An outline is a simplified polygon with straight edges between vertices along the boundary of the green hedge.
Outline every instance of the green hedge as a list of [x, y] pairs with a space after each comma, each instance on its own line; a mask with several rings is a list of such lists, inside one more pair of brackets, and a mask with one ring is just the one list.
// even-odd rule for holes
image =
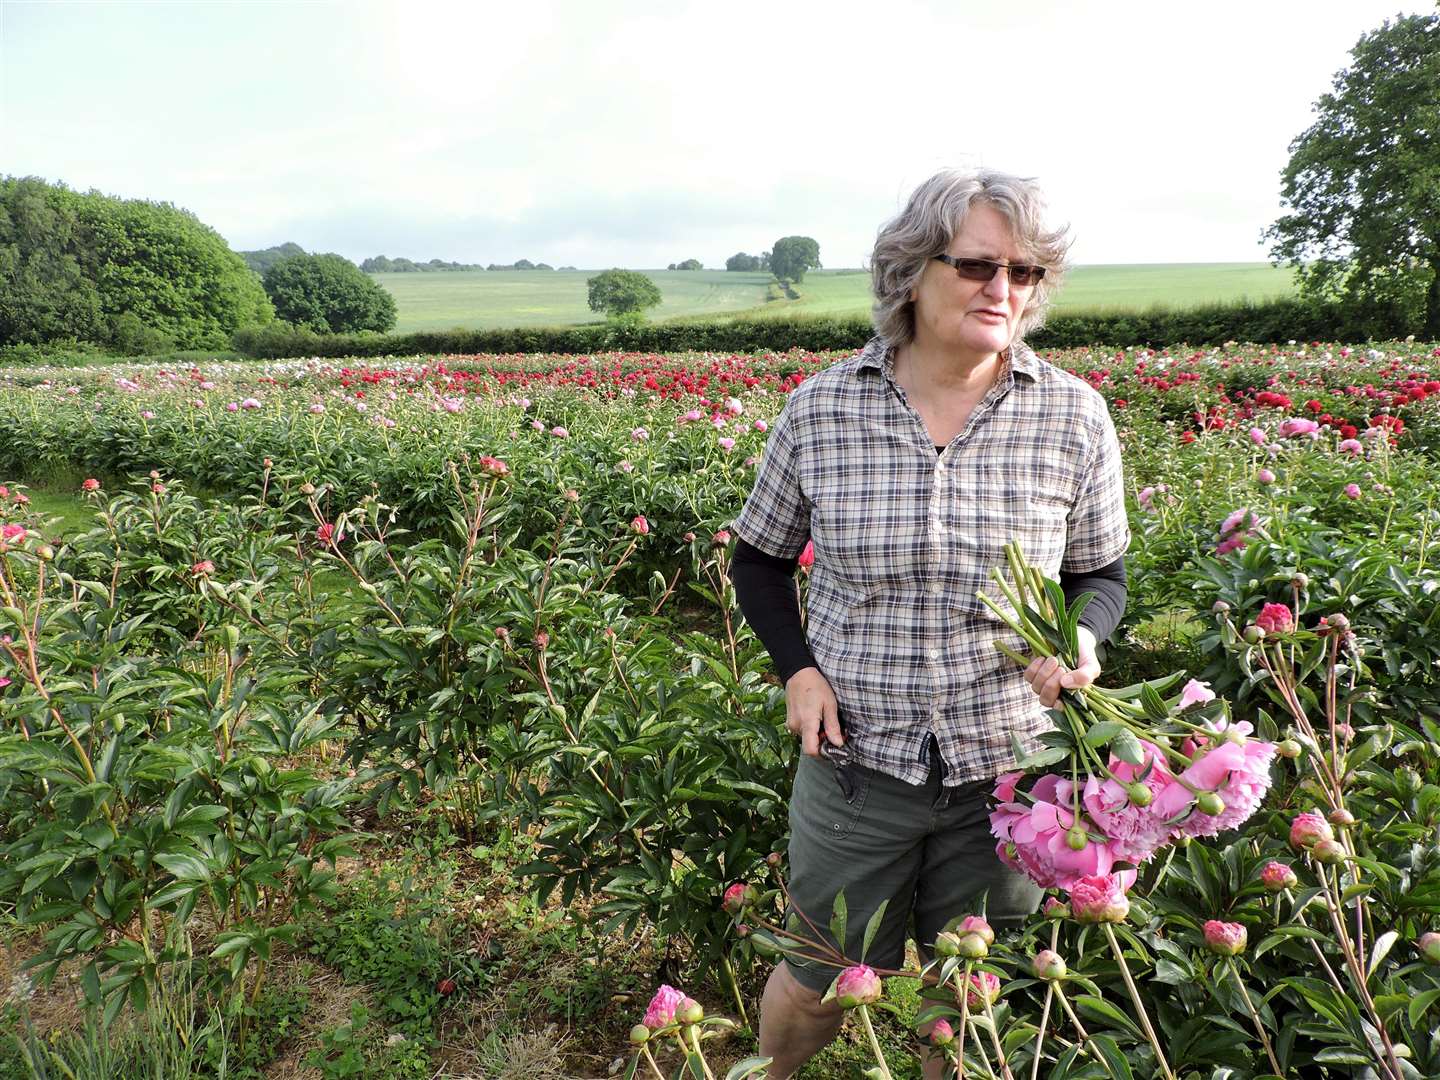
[[[859, 348], [872, 334], [870, 321], [862, 317], [799, 317], [795, 318], [645, 324], [436, 331], [397, 335], [364, 334], [321, 335], [279, 323], [236, 331], [232, 342], [236, 351], [253, 358], [371, 356], [433, 354], [589, 353], [611, 351], [668, 352], [695, 350], [722, 352], [785, 351], [794, 348], [816, 351]], [[1037, 348], [1054, 348], [1105, 345], [1156, 347], [1178, 343], [1210, 345], [1232, 341], [1265, 343], [1289, 341], [1395, 339], [1417, 331], [1397, 309], [1306, 302], [1295, 298], [1255, 304], [1215, 305], [1185, 310], [1153, 309], [1149, 311], [1058, 314], [1026, 339]]]

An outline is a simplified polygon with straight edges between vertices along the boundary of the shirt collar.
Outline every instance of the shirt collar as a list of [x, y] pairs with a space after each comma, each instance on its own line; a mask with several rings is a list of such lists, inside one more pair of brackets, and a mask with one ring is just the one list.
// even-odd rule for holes
[[[865, 345], [858, 357], [857, 370], [871, 369], [893, 374], [895, 346], [877, 335]], [[1023, 341], [1015, 340], [1008, 351], [1011, 370], [1025, 376], [1032, 382], [1039, 382], [1043, 377], [1042, 362]]]

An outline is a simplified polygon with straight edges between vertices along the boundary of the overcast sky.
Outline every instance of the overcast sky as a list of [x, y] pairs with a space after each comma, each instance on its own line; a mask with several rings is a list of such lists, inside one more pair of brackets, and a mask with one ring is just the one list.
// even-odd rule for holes
[[1278, 212], [1279, 175], [1288, 151], [1359, 36], [1397, 13], [1431, 12], [1433, 4], [1375, 0], [1096, 0], [988, 0], [785, 0], [708, 2], [355, 0], [131, 3], [0, 0], [0, 171], [179, 204], [219, 231], [238, 250], [291, 241], [358, 260], [378, 253], [485, 263], [527, 258], [557, 265], [654, 267], [694, 256], [714, 267], [735, 251], [759, 252], [783, 234], [815, 236], [826, 267], [860, 266], [879, 226], [935, 168], [981, 164], [1040, 178], [1057, 221], [1071, 223], [1078, 263], [1264, 260], [1260, 234]]

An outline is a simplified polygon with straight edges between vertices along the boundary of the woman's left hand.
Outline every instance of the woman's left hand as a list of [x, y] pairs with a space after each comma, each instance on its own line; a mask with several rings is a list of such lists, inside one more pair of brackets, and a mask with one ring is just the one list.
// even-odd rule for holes
[[1079, 689], [1094, 683], [1102, 670], [1096, 656], [1096, 638], [1089, 628], [1082, 626], [1077, 631], [1079, 646], [1079, 665], [1073, 670], [1066, 670], [1058, 659], [1053, 657], [1034, 659], [1024, 673], [1026, 679], [1038, 695], [1046, 708], [1053, 708], [1058, 700], [1062, 689]]

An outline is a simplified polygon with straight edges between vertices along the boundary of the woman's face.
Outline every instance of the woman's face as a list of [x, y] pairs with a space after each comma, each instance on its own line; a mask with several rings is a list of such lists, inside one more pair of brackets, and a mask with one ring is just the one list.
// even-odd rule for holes
[[[922, 346], [985, 356], [1005, 351], [1016, 335], [1020, 317], [1034, 287], [1015, 289], [1005, 271], [998, 271], [987, 283], [962, 279], [953, 267], [933, 259], [928, 262], [913, 293], [916, 343]], [[1004, 216], [992, 206], [983, 203], [972, 205], [947, 252], [950, 256], [985, 259], [1003, 263], [1025, 263], [1031, 261], [1017, 243]]]

